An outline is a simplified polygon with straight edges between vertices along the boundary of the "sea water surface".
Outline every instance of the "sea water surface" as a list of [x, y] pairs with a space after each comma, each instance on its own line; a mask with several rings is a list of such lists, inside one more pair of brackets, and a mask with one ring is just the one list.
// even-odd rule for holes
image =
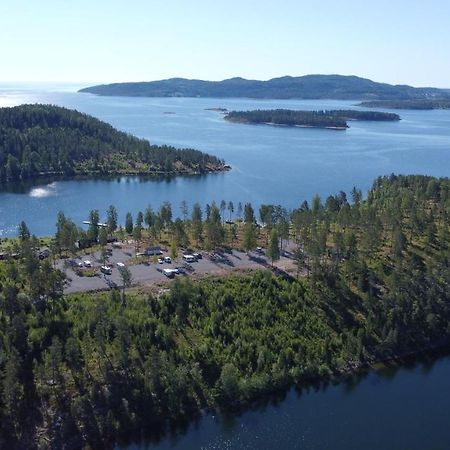
[[353, 376], [339, 383], [301, 390], [291, 389], [284, 398], [275, 399], [238, 415], [228, 417], [215, 414], [206, 414], [194, 423], [179, 431], [170, 433], [159, 440], [141, 438], [139, 443], [117, 445], [117, 450], [291, 450], [448, 450], [450, 446], [450, 404], [449, 399], [450, 377], [450, 355], [402, 365], [368, 371], [365, 375]]
[[450, 111], [399, 111], [402, 120], [398, 122], [351, 122], [348, 130], [344, 131], [237, 124], [225, 121], [222, 114], [206, 108], [223, 107], [232, 110], [241, 110], [270, 108], [321, 109], [354, 108], [355, 101], [316, 100], [312, 101], [231, 99], [99, 97], [89, 94], [75, 93], [76, 86], [27, 86], [0, 86], [0, 106], [11, 106], [23, 103], [49, 103], [76, 109], [104, 120], [121, 130], [149, 139], [153, 143], [195, 148], [219, 156], [232, 166], [232, 170], [225, 173], [167, 179], [128, 177], [60, 181], [50, 180], [8, 186], [0, 192], [0, 237], [14, 235], [19, 221], [25, 220], [34, 234], [47, 235], [54, 231], [57, 211], [62, 210], [78, 224], [87, 218], [90, 209], [99, 209], [103, 220], [109, 204], [115, 204], [122, 222], [127, 211], [135, 213], [150, 204], [156, 209], [163, 201], [170, 201], [176, 214], [182, 201], [204, 205], [213, 201], [251, 202], [256, 207], [263, 203], [280, 204], [288, 208], [295, 208], [305, 199], [310, 200], [317, 192], [323, 199], [342, 190], [349, 192], [354, 185], [367, 192], [376, 176], [394, 173], [445, 176], [450, 174]]

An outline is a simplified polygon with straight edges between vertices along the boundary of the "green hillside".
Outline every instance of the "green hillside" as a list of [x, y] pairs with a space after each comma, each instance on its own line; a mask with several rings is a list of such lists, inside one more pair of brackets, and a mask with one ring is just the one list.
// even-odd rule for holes
[[66, 176], [94, 174], [164, 174], [199, 173], [224, 169], [224, 162], [218, 158], [192, 149], [177, 149], [173, 147], [152, 145], [147, 141], [117, 130], [110, 125], [91, 116], [72, 110], [56, 106], [35, 104], [0, 109], [0, 182], [30, 179], [42, 175], [62, 175]]

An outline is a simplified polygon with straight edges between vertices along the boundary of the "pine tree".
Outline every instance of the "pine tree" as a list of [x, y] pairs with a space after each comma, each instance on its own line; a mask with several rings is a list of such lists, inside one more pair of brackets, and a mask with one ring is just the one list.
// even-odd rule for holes
[[133, 230], [133, 221], [132, 216], [130, 212], [129, 211], [126, 215], [125, 222], [125, 231], [130, 235], [132, 234]]
[[244, 250], [248, 253], [250, 251], [255, 249], [257, 244], [256, 232], [256, 228], [254, 224], [251, 222], [246, 222], [244, 226], [243, 242], [243, 246]]
[[117, 228], [118, 224], [118, 214], [116, 209], [114, 205], [110, 205], [107, 212], [107, 224], [109, 233], [113, 233]]
[[267, 250], [267, 255], [270, 259], [273, 267], [274, 262], [279, 260], [280, 258], [279, 237], [276, 229], [273, 229], [270, 237], [269, 244]]

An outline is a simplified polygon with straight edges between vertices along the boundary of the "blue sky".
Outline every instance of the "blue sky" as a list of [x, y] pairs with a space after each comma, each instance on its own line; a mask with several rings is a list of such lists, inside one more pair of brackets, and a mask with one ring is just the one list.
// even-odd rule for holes
[[152, 80], [178, 76], [182, 77], [218, 80], [235, 76], [256, 79], [267, 79], [278, 76], [317, 73], [355, 74], [378, 81], [425, 86], [450, 87], [450, 0], [433, 0], [432, 7], [421, 0], [334, 1], [272, 0], [229, 0], [225, 1], [203, 0], [39, 0], [0, 0], [0, 81], [33, 81], [100, 82]]

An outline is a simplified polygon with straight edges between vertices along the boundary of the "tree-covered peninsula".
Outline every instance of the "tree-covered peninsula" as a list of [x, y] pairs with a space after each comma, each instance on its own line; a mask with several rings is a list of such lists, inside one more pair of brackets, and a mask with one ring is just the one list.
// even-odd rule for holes
[[[304, 386], [312, 381], [331, 378], [364, 365], [450, 344], [450, 229], [450, 180], [421, 176], [393, 176], [377, 178], [365, 200], [359, 190], [353, 189], [350, 202], [343, 191], [324, 200], [315, 195], [311, 203], [305, 202], [289, 214], [274, 205], [262, 205], [259, 212], [261, 228], [256, 227], [252, 206], [246, 204], [244, 233], [255, 232], [270, 236], [268, 251], [276, 259], [279, 236], [288, 235], [298, 245], [295, 254], [300, 276], [277, 276], [268, 270], [220, 278], [211, 277], [195, 283], [188, 280], [175, 280], [167, 292], [128, 291], [124, 296], [118, 291], [63, 296], [64, 276], [46, 259], [40, 260], [35, 251], [38, 244], [22, 223], [18, 233], [16, 258], [0, 260], [0, 448], [42, 449], [46, 448], [105, 447], [117, 437], [146, 427], [156, 435], [170, 420], [193, 416], [202, 408], [233, 408], [292, 385]], [[175, 221], [177, 234], [181, 228], [201, 241], [212, 235], [228, 236], [217, 206], [212, 206], [204, 221], [201, 214]], [[64, 239], [63, 226], [55, 238], [55, 246]], [[167, 228], [174, 226], [168, 217]], [[253, 238], [248, 247], [256, 245]]]
[[450, 98], [446, 98], [426, 99], [413, 99], [391, 100], [378, 100], [361, 102], [358, 106], [361, 106], [371, 108], [406, 109], [404, 110], [423, 110], [446, 109], [450, 109]]
[[225, 120], [238, 123], [280, 125], [306, 127], [344, 129], [348, 128], [348, 121], [352, 120], [369, 121], [397, 121], [401, 119], [397, 114], [381, 112], [350, 110], [335, 110], [307, 111], [283, 109], [275, 109], [273, 110], [231, 111], [224, 116]]
[[169, 146], [152, 145], [147, 141], [117, 130], [110, 125], [91, 116], [72, 110], [56, 106], [35, 104], [4, 108], [0, 108], [0, 182], [30, 179], [42, 175], [62, 175], [66, 176], [79, 175], [114, 174], [187, 174], [223, 170], [225, 166], [222, 159], [191, 149], [179, 149]]

